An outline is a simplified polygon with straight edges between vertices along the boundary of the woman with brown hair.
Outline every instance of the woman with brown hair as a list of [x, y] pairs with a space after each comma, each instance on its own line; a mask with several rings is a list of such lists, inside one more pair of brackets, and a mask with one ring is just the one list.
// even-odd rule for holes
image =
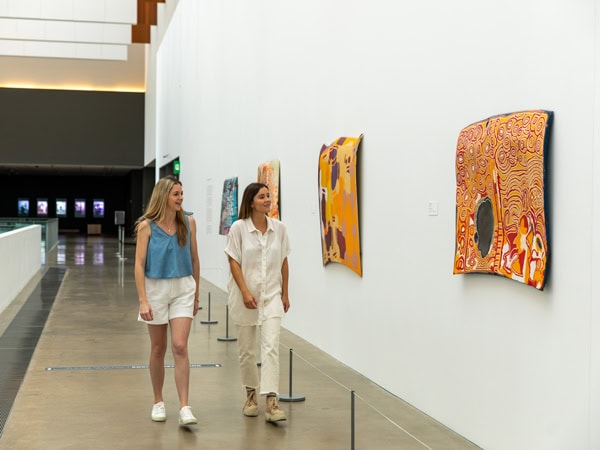
[[[278, 400], [279, 384], [279, 341], [282, 317], [289, 310], [288, 283], [289, 274], [288, 257], [290, 250], [286, 227], [278, 220], [267, 217], [271, 207], [271, 200], [268, 187], [261, 183], [251, 183], [244, 191], [238, 219], [231, 227], [225, 252], [228, 257], [231, 275], [228, 285], [229, 298], [228, 302], [230, 315], [237, 328], [240, 365], [243, 385], [246, 391], [246, 401], [243, 407], [243, 414], [251, 417], [258, 416], [257, 395], [256, 390], [260, 387], [260, 395], [266, 395], [265, 419], [269, 422], [286, 420], [286, 414], [279, 406]], [[260, 385], [257, 365], [256, 344], [259, 335], [261, 346], [261, 368]]]

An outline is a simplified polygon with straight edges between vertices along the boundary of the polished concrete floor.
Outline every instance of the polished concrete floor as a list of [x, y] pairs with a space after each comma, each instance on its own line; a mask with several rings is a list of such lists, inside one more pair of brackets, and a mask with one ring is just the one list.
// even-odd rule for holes
[[[241, 386], [235, 341], [218, 340], [236, 335], [232, 326], [227, 329], [225, 293], [203, 279], [201, 285], [202, 309], [193, 323], [189, 344], [191, 370], [190, 403], [198, 420], [197, 426], [181, 427], [177, 421], [178, 402], [173, 379], [172, 359], [168, 354], [164, 395], [168, 417], [165, 423], [154, 423], [149, 418], [152, 396], [147, 366], [149, 343], [145, 326], [137, 321], [137, 299], [133, 274], [134, 245], [125, 245], [121, 256], [116, 238], [73, 236], [62, 236], [57, 248], [45, 256], [45, 273], [63, 267], [62, 280], [46, 320], [41, 314], [34, 317], [45, 322], [0, 436], [0, 449], [243, 449], [474, 449], [478, 447], [379, 387], [284, 328], [281, 339], [281, 394], [289, 396], [290, 348], [292, 352], [292, 397], [303, 396], [305, 401], [280, 403], [290, 419], [276, 424], [265, 423], [263, 401], [259, 403], [261, 414], [255, 418], [244, 417], [240, 411], [245, 397]], [[27, 301], [42, 288], [43, 273], [35, 279], [0, 316], [0, 335], [15, 336], [11, 323], [36, 305]], [[210, 296], [210, 319], [219, 323], [208, 324], [208, 297]], [[9, 361], [0, 360], [0, 371]], [[26, 351], [21, 351], [22, 358], [30, 359]], [[354, 405], [354, 422], [351, 412]]]

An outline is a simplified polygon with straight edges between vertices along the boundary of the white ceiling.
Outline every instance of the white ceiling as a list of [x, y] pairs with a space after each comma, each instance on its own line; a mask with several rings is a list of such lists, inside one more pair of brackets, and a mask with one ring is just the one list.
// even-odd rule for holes
[[37, 87], [41, 88], [145, 91], [145, 44], [132, 44], [132, 25], [137, 22], [137, 0], [0, 0], [0, 87]]
[[127, 60], [127, 46], [131, 44], [131, 26], [137, 22], [137, 0], [0, 0], [0, 55], [12, 56], [55, 57], [90, 59]]

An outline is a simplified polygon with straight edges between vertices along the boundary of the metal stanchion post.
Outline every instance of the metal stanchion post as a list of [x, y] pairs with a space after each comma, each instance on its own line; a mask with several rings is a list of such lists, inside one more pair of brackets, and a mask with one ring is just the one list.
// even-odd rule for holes
[[229, 321], [228, 306], [226, 306], [226, 336], [217, 338], [218, 341], [235, 341], [238, 339], [237, 338], [229, 336]]
[[289, 364], [289, 395], [279, 395], [279, 399], [284, 402], [299, 402], [305, 400], [305, 396], [301, 395], [292, 395], [292, 371], [293, 373], [292, 355], [293, 351], [290, 347], [289, 355], [290, 353]]
[[351, 391], [351, 449], [354, 450], [355, 448], [355, 391]]
[[351, 445], [350, 450], [357, 450], [355, 446], [355, 392], [353, 389], [351, 392]]
[[122, 225], [118, 225], [118, 250], [117, 255], [120, 260], [124, 260], [126, 259], [124, 253], [124, 230]]
[[215, 320], [211, 320], [211, 295], [209, 291], [208, 296], [208, 320], [203, 320], [202, 319], [201, 324], [215, 324], [219, 322]]
[[119, 225], [119, 259], [123, 261], [124, 260], [126, 260], [124, 252], [124, 243], [125, 233], [123, 225]]
[[121, 251], [121, 229], [119, 225], [118, 227], [118, 250], [116, 254], [119, 258], [122, 256]]

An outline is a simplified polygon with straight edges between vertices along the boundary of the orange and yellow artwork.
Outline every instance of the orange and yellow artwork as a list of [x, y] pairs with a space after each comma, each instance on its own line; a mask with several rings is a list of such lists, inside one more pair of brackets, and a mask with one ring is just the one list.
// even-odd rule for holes
[[362, 276], [357, 189], [357, 151], [363, 135], [356, 137], [341, 137], [329, 146], [323, 145], [320, 152], [319, 163], [319, 196], [323, 266], [334, 261], [345, 265], [354, 271], [357, 275]]
[[545, 160], [553, 116], [552, 111], [532, 110], [495, 116], [468, 126], [459, 133], [456, 154], [456, 244], [454, 262], [454, 274], [475, 273], [492, 273], [515, 280], [542, 290], [545, 283], [548, 252], [548, 241], [546, 231], [545, 198]]
[[280, 173], [280, 164], [278, 160], [273, 160], [260, 164], [258, 168], [258, 176], [257, 181], [261, 183], [266, 184], [269, 188], [271, 200], [271, 210], [268, 215], [272, 218], [280, 219], [279, 191]]

